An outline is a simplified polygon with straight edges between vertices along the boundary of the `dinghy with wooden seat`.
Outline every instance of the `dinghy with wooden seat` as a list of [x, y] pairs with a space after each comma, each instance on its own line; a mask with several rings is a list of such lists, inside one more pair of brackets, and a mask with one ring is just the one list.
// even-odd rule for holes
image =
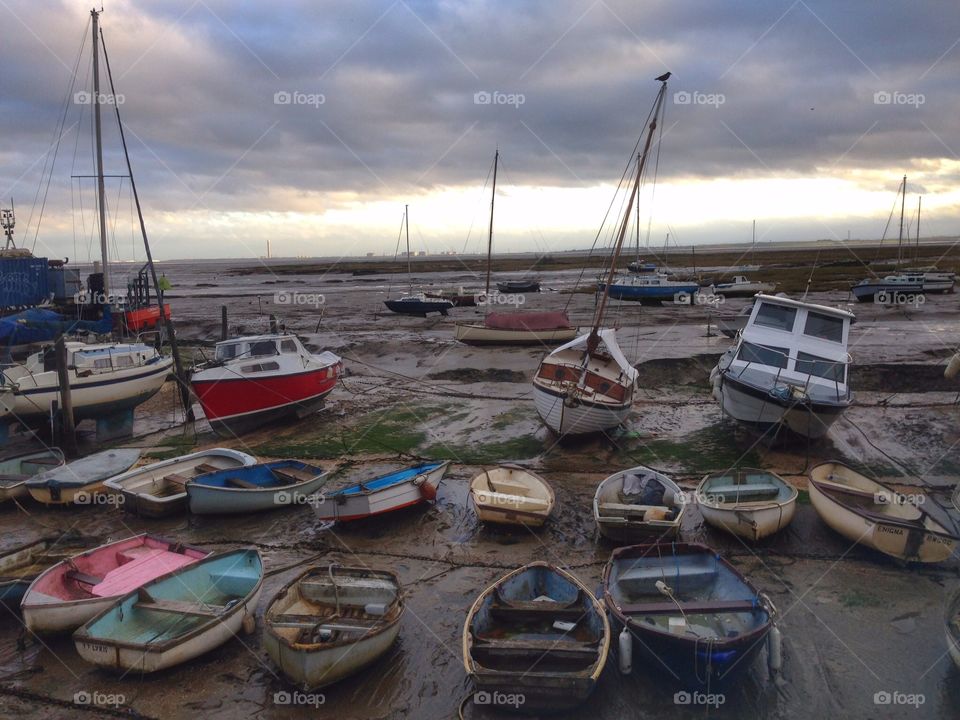
[[313, 505], [320, 520], [343, 522], [362, 519], [416, 505], [436, 498], [437, 488], [451, 463], [447, 461], [419, 464], [349, 486], [327, 494], [323, 502]]
[[0, 502], [18, 498], [24, 498], [29, 494], [26, 484], [27, 480], [44, 471], [64, 465], [64, 457], [61, 451], [56, 448], [43, 450], [14, 456], [0, 460]]
[[10, 609], [19, 612], [21, 601], [32, 582], [45, 570], [64, 559], [72, 556], [91, 545], [87, 539], [77, 536], [68, 534], [61, 537], [49, 537], [0, 552], [0, 603]]
[[170, 571], [196, 562], [210, 555], [209, 551], [146, 534], [142, 534], [104, 545], [61, 561], [38, 576], [26, 591], [21, 606], [25, 624], [30, 631], [39, 634], [49, 634], [72, 631], [113, 604], [120, 596]]
[[563, 710], [584, 701], [593, 690], [606, 662], [610, 643], [610, 629], [603, 606], [583, 583], [571, 574], [546, 562], [538, 561], [512, 571], [484, 591], [474, 603], [467, 615], [462, 638], [464, 667], [479, 690], [524, 698], [518, 710], [529, 713]]
[[107, 480], [104, 484], [106, 488], [123, 496], [124, 500], [122, 507], [127, 511], [143, 517], [157, 518], [185, 512], [187, 508], [187, 496], [186, 483], [190, 480], [211, 472], [248, 466], [256, 464], [256, 458], [246, 453], [226, 448], [212, 448], [136, 468]]
[[140, 458], [142, 451], [133, 447], [103, 451], [39, 473], [28, 479], [25, 484], [31, 496], [36, 500], [45, 504], [68, 504], [77, 502], [88, 503], [93, 495], [104, 492], [104, 483], [107, 479], [124, 472], [134, 465]]
[[791, 522], [795, 514], [798, 491], [776, 474], [762, 470], [746, 468], [735, 468], [729, 471], [705, 476], [698, 487], [695, 496], [703, 519], [712, 526], [752, 541], [757, 541], [781, 530]]
[[809, 491], [811, 502], [825, 523], [847, 539], [906, 562], [941, 562], [951, 557], [957, 548], [959, 537], [922, 508], [922, 502], [903, 495], [887, 485], [867, 477], [838, 461], [819, 464], [810, 471]]
[[255, 627], [255, 613], [263, 583], [263, 562], [258, 550], [244, 549], [214, 555], [155, 579], [125, 595], [74, 633], [74, 641], [79, 655], [88, 662], [106, 669], [124, 672], [150, 673], [184, 663], [218, 647], [242, 631], [252, 632]]
[[470, 485], [470, 494], [480, 520], [486, 522], [533, 527], [542, 526], [553, 510], [555, 503], [555, 494], [545, 480], [537, 475], [517, 466], [501, 466], [481, 472], [473, 478]]
[[291, 683], [307, 691], [327, 686], [357, 672], [378, 659], [387, 652], [397, 637], [404, 608], [403, 594], [399, 579], [392, 571], [330, 565], [311, 567], [281, 589], [271, 602], [265, 614], [263, 644], [269, 656]]
[[632, 542], [645, 539], [672, 539], [678, 536], [686, 504], [686, 497], [677, 484], [667, 476], [644, 466], [637, 466], [610, 476], [598, 486], [593, 503], [594, 518], [602, 535], [611, 540], [619, 542]]
[[665, 668], [683, 682], [708, 686], [731, 679], [735, 673], [746, 670], [772, 628], [773, 606], [733, 566], [708, 547], [699, 544], [663, 543], [619, 548], [614, 551], [603, 572], [604, 600], [614, 619], [614, 631], [620, 631], [620, 660], [622, 669], [629, 672], [635, 647], [653, 668]]
[[328, 474], [323, 468], [295, 460], [282, 460], [232, 468], [204, 474], [185, 482], [189, 509], [192, 514], [227, 514], [264, 511], [294, 505], [319, 503], [322, 498], [316, 494], [326, 481]]

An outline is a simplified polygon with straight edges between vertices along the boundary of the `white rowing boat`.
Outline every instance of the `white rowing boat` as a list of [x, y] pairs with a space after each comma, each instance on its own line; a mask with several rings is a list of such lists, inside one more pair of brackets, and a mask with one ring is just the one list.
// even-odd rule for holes
[[480, 519], [485, 522], [536, 527], [542, 526], [554, 509], [556, 495], [544, 479], [535, 474], [516, 466], [500, 466], [480, 472], [471, 480], [470, 495]]
[[594, 518], [602, 535], [611, 540], [619, 542], [629, 542], [645, 540], [670, 540], [678, 537], [686, 503], [686, 497], [677, 484], [667, 476], [644, 466], [639, 466], [610, 475], [598, 486], [593, 503]]
[[736, 468], [726, 472], [708, 475], [704, 478], [697, 489], [695, 497], [704, 520], [712, 526], [752, 541], [757, 541], [778, 532], [791, 522], [795, 514], [798, 491], [776, 474], [758, 469]]

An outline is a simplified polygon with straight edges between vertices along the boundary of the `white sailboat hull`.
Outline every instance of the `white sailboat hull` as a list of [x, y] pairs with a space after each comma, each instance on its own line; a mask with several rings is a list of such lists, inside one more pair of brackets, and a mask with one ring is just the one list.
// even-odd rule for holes
[[600, 406], [582, 403], [568, 405], [563, 398], [534, 385], [533, 394], [537, 410], [544, 423], [555, 433], [562, 436], [595, 433], [614, 429], [626, 420], [630, 412], [630, 404], [619, 406]]

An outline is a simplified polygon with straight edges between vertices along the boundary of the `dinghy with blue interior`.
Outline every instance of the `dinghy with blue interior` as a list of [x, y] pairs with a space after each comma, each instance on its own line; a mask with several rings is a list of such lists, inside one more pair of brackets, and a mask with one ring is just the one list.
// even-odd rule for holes
[[186, 484], [189, 511], [194, 514], [227, 514], [264, 511], [293, 505], [312, 504], [320, 501], [316, 494], [327, 480], [327, 472], [323, 468], [295, 460], [280, 460], [271, 462], [229, 468], [203, 474], [188, 480]]
[[798, 491], [773, 472], [750, 468], [733, 468], [725, 472], [706, 475], [697, 488], [695, 497], [701, 514], [709, 525], [754, 542], [774, 534], [789, 525], [795, 514]]
[[447, 461], [420, 464], [357, 483], [332, 492], [326, 493], [323, 502], [312, 504], [320, 520], [342, 522], [358, 520], [416, 505], [436, 498], [438, 486], [451, 463]]

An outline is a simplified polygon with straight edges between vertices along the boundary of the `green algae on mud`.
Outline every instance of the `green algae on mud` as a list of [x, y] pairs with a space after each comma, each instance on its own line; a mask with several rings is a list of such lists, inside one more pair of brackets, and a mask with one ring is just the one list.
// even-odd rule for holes
[[625, 465], [650, 465], [661, 468], [670, 466], [691, 474], [702, 474], [721, 471], [738, 466], [757, 467], [762, 461], [754, 446], [743, 447], [737, 443], [733, 432], [723, 424], [715, 424], [692, 432], [683, 439], [645, 439], [629, 433], [614, 439], [618, 446], [613, 458]]
[[436, 459], [447, 459], [470, 465], [486, 465], [533, 458], [543, 453], [546, 449], [542, 440], [533, 435], [523, 435], [499, 442], [462, 444], [451, 442], [434, 444], [422, 450], [422, 455]]

